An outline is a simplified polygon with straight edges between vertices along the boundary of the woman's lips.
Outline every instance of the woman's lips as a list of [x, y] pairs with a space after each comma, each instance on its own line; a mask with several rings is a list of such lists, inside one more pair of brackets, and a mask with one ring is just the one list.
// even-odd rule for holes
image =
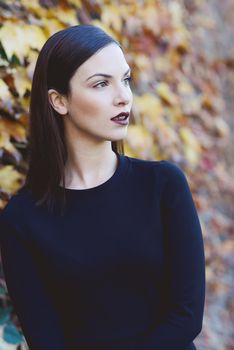
[[125, 119], [129, 116], [129, 112], [122, 112], [120, 113], [114, 117], [112, 118], [111, 119], [111, 120], [116, 119], [121, 119], [121, 120]]
[[129, 122], [129, 113], [127, 112], [122, 112], [116, 116], [110, 119], [114, 122], [120, 125], [127, 125]]
[[129, 124], [129, 118], [128, 118], [124, 120], [113, 120], [112, 118], [112, 121], [120, 125], [125, 125]]

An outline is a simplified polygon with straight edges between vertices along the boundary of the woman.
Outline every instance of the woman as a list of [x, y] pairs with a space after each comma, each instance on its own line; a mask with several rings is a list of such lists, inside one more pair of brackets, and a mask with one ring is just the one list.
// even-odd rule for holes
[[149, 161], [123, 156], [121, 140], [126, 136], [132, 102], [132, 93], [129, 85], [130, 69], [117, 42], [100, 29], [91, 25], [78, 25], [56, 33], [46, 42], [39, 55], [33, 79], [30, 112], [30, 152], [29, 169], [25, 185], [13, 196], [1, 215], [1, 248], [3, 268], [8, 289], [30, 350], [196, 350], [193, 341], [202, 329], [205, 293], [205, 265], [202, 233], [197, 213], [185, 175], [179, 167], [168, 161]]

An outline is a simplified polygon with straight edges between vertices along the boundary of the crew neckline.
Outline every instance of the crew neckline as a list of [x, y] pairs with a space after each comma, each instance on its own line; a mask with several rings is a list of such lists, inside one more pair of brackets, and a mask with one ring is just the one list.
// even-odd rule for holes
[[69, 195], [77, 194], [81, 195], [92, 194], [104, 190], [112, 185], [114, 185], [119, 181], [121, 180], [122, 175], [126, 172], [127, 168], [127, 161], [128, 157], [117, 152], [114, 153], [116, 153], [118, 162], [115, 171], [110, 178], [109, 178], [104, 182], [96, 186], [84, 189], [67, 188], [65, 187], [59, 186], [59, 190], [61, 190], [65, 189], [65, 193]]

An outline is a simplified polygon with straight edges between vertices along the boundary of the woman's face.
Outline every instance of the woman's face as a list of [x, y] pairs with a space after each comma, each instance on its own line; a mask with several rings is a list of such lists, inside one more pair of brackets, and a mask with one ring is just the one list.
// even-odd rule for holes
[[129, 118], [123, 122], [117, 122], [110, 119], [121, 113], [129, 113], [132, 105], [132, 93], [129, 85], [130, 75], [130, 70], [122, 51], [114, 42], [103, 48], [92, 56], [79, 67], [73, 76], [70, 81], [70, 93], [66, 101], [67, 115], [64, 119], [65, 129], [69, 128], [73, 135], [86, 137], [94, 139], [98, 141], [104, 141], [108, 140], [113, 141], [121, 140], [126, 136]]

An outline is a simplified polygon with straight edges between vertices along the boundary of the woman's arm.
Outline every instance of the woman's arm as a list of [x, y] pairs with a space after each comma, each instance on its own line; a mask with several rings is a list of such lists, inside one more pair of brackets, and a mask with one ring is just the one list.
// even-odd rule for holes
[[10, 296], [17, 315], [19, 319], [22, 330], [30, 350], [65, 350], [63, 335], [56, 312], [49, 299], [31, 254], [24, 243], [21, 241], [20, 236], [16, 230], [4, 220], [0, 220], [1, 230], [0, 241], [1, 253], [3, 269], [8, 290]]
[[201, 332], [204, 308], [205, 294], [205, 260], [202, 233], [197, 213], [189, 187], [185, 175], [179, 167], [168, 161], [161, 161], [162, 169], [162, 175], [166, 180], [164, 190], [162, 196], [162, 215], [165, 239], [166, 241], [166, 255], [168, 270], [169, 292], [170, 296], [169, 311], [164, 321], [159, 325], [145, 338], [140, 350], [185, 350], [197, 335]]

